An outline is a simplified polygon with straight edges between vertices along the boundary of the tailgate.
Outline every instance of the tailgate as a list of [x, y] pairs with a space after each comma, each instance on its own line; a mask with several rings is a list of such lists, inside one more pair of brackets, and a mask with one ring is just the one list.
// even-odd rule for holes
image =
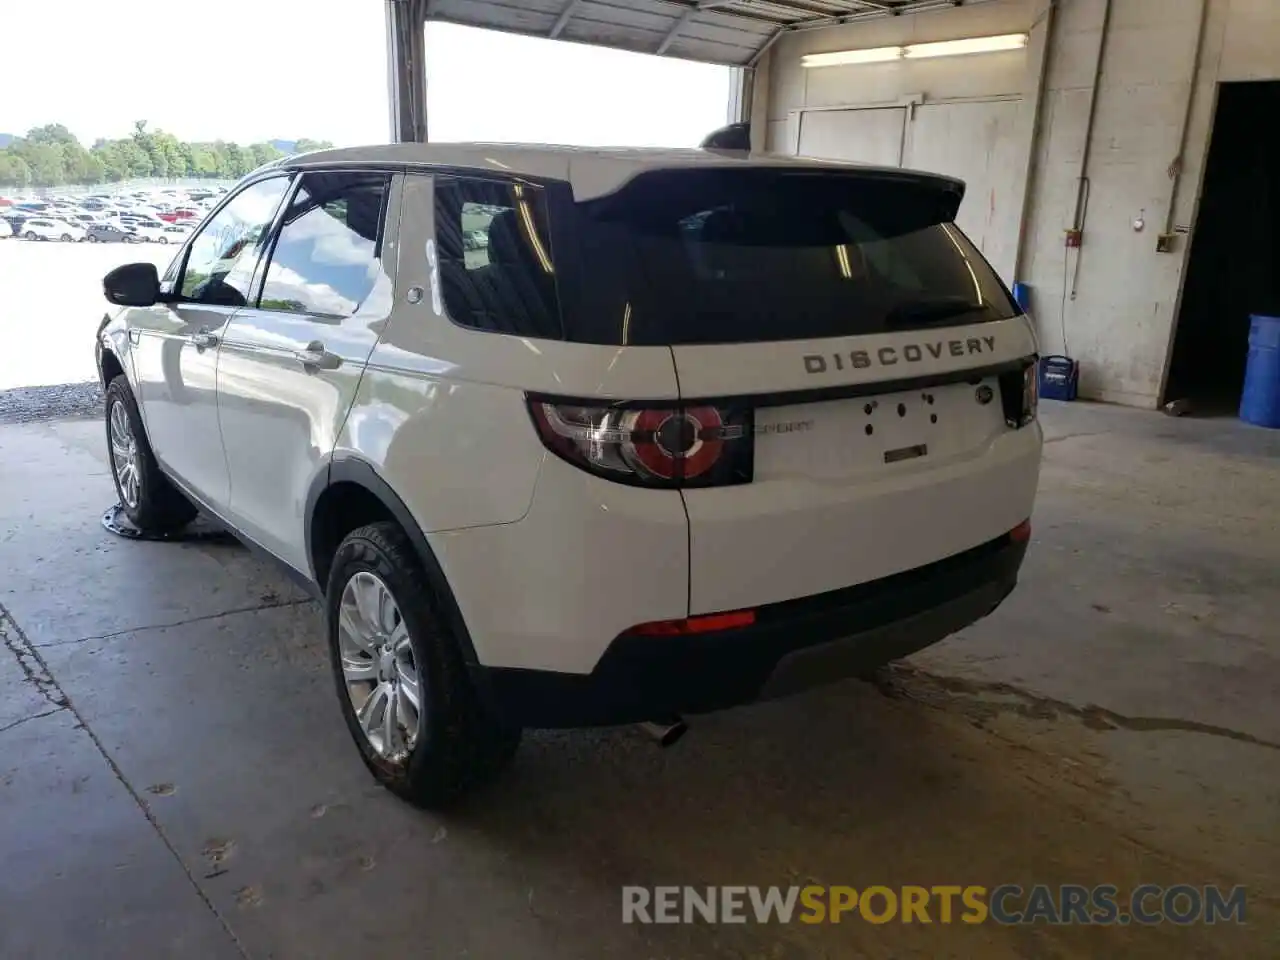
[[[1020, 319], [949, 330], [943, 335], [900, 334], [832, 341], [673, 348], [682, 393], [686, 398], [742, 396], [745, 383], [760, 385], [747, 402], [754, 408], [754, 477], [748, 485], [683, 491], [690, 524], [690, 615], [756, 606], [826, 592], [922, 566], [993, 539], [1029, 517], [1039, 472], [1039, 428], [1012, 430], [1005, 422], [997, 371], [1028, 356], [1035, 348], [1028, 323]], [[894, 362], [838, 370], [835, 358], [855, 353]], [[907, 363], [920, 372], [914, 377], [891, 376]], [[825, 371], [813, 358], [827, 359]]]

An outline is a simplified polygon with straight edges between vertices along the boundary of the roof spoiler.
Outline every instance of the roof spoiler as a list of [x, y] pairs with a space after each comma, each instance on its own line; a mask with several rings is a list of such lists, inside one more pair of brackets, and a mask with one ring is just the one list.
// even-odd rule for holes
[[737, 152], [751, 152], [751, 128], [750, 123], [739, 123], [729, 124], [714, 131], [704, 138], [700, 145], [702, 149], [707, 150]]

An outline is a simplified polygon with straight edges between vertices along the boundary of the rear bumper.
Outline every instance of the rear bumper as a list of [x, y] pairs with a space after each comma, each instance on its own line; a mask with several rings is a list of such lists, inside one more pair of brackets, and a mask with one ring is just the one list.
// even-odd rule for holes
[[624, 633], [613, 640], [591, 674], [574, 674], [528, 669], [473, 666], [477, 687], [509, 721], [528, 727], [571, 727], [616, 724], [665, 718], [673, 714], [705, 712], [785, 695], [858, 674], [931, 645], [992, 612], [1014, 588], [1027, 545], [1006, 535], [978, 547], [917, 569], [840, 590], [756, 608], [756, 623], [749, 627], [691, 636], [659, 637]]

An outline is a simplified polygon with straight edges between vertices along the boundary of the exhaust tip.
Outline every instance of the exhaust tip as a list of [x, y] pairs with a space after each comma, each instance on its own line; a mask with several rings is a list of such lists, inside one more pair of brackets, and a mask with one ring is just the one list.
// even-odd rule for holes
[[688, 727], [684, 720], [678, 717], [670, 720], [643, 722], [638, 725], [640, 729], [661, 747], [666, 748], [676, 744], [688, 731]]

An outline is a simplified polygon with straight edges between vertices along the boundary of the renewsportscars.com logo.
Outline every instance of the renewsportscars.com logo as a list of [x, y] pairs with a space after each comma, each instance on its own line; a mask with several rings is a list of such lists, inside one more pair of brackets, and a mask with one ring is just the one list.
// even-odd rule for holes
[[626, 886], [622, 888], [622, 919], [624, 923], [799, 923], [813, 924], [849, 922], [1032, 925], [1125, 925], [1245, 923], [1246, 888], [1185, 885], [1139, 885], [1124, 895], [1116, 885], [1038, 885], [1027, 888], [1010, 884], [991, 888], [976, 885], [870, 886], [860, 889], [851, 886], [759, 887]]

